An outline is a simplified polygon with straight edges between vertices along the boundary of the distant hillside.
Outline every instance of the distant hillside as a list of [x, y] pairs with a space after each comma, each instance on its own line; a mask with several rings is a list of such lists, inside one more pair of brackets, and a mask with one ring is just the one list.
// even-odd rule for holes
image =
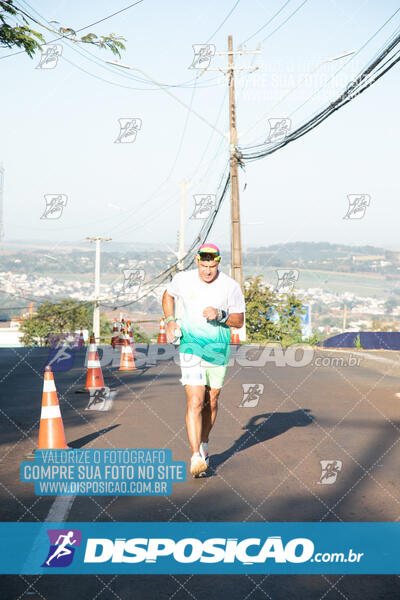
[[287, 260], [291, 261], [295, 260], [303, 262], [309, 261], [336, 260], [351, 258], [353, 256], [385, 256], [385, 249], [368, 245], [362, 246], [352, 246], [340, 244], [333, 244], [325, 242], [292, 242], [294, 243], [277, 244], [268, 246], [250, 247], [247, 250], [247, 254], [258, 254], [273, 255], [280, 260]]

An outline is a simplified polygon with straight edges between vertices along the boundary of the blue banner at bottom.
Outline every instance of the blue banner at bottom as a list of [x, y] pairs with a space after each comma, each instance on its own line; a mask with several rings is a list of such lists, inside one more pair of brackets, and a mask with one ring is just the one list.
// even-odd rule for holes
[[241, 574], [400, 574], [400, 523], [331, 523], [194, 522], [188, 523], [142, 522], [92, 523], [82, 522], [4, 523], [0, 524], [0, 574]]

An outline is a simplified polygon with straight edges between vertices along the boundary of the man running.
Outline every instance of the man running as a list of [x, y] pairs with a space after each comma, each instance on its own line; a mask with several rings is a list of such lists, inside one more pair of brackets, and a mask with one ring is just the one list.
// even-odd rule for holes
[[[197, 258], [197, 268], [189, 271], [182, 271], [176, 274], [167, 286], [163, 296], [162, 303], [165, 316], [167, 342], [173, 342], [177, 337], [176, 333], [182, 334], [180, 345], [181, 384], [185, 386], [187, 398], [186, 429], [192, 452], [190, 471], [194, 477], [203, 476], [209, 465], [208, 448], [209, 435], [217, 414], [217, 402], [223, 383], [230, 355], [230, 327], [239, 328], [243, 326], [245, 307], [244, 297], [239, 284], [230, 277], [218, 270], [221, 257], [218, 247], [207, 242], [198, 249]], [[174, 314], [174, 303], [175, 299], [180, 299], [182, 307], [181, 322], [181, 332], [175, 332], [178, 328]]]

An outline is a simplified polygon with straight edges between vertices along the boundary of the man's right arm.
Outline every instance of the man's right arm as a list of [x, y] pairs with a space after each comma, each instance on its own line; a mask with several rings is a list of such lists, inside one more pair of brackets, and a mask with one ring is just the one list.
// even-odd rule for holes
[[166, 328], [166, 332], [167, 342], [170, 343], [175, 339], [175, 330], [177, 329], [177, 325], [174, 316], [174, 297], [172, 296], [165, 290], [162, 299], [162, 305], [164, 313], [166, 319], [172, 317], [173, 319], [168, 322]]

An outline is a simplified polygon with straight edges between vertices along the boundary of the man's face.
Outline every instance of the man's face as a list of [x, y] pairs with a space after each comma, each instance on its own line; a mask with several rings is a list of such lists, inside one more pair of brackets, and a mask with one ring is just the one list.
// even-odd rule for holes
[[199, 275], [200, 279], [205, 282], [208, 283], [212, 282], [218, 275], [218, 270], [219, 262], [212, 260], [198, 260], [197, 262]]

